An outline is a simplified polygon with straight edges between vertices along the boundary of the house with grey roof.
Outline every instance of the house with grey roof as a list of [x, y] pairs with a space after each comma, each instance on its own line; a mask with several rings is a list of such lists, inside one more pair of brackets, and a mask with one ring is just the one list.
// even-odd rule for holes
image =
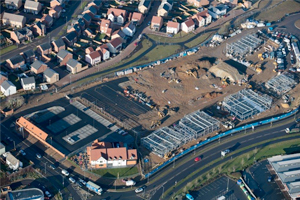
[[31, 49], [28, 50], [21, 53], [19, 54], [22, 55], [25, 60], [26, 63], [30, 63], [34, 62], [36, 58], [35, 55], [34, 51]]
[[36, 51], [41, 55], [48, 55], [52, 53], [52, 48], [50, 44], [51, 43], [45, 42], [47, 43], [44, 43], [40, 45], [37, 46], [37, 50]]
[[74, 44], [77, 40], [77, 35], [75, 31], [73, 31], [64, 36], [63, 37], [64, 42], [68, 45], [66, 46], [73, 46]]
[[32, 29], [33, 33], [37, 36], [45, 36], [46, 34], [46, 25], [44, 24], [40, 21], [36, 22], [36, 23], [32, 25]]
[[22, 0], [5, 0], [5, 2], [4, 2], [7, 9], [16, 10], [18, 10], [22, 5]]
[[1, 91], [5, 96], [9, 96], [15, 94], [17, 92], [16, 87], [11, 81], [7, 80], [5, 81], [1, 84]]
[[3, 155], [6, 151], [5, 147], [0, 141], [0, 155]]
[[10, 35], [11, 39], [17, 43], [18, 44], [24, 43], [28, 41], [32, 41], [33, 37], [34, 38], [32, 30], [28, 29], [30, 28], [25, 27], [19, 30], [11, 31]]
[[33, 77], [29, 77], [25, 78], [21, 78], [21, 84], [24, 90], [34, 90], [36, 87], [35, 78]]
[[72, 58], [70, 59], [69, 60], [66, 65], [67, 70], [71, 72], [73, 74], [75, 74], [81, 71], [82, 71], [82, 64], [76, 60]]
[[87, 7], [93, 6], [94, 7], [98, 10], [99, 10], [102, 4], [102, 0], [94, 0], [88, 4]]
[[52, 84], [58, 81], [59, 81], [59, 74], [52, 69], [51, 68], [47, 68], [44, 72], [43, 75], [44, 79], [47, 83]]
[[66, 50], [63, 49], [59, 51], [57, 55], [57, 60], [60, 64], [60, 66], [65, 66], [66, 64], [69, 60], [69, 59], [73, 58], [73, 54], [70, 52]]
[[24, 7], [24, 12], [27, 13], [31, 13], [36, 15], [41, 11], [42, 7], [41, 3], [37, 2], [39, 1], [26, 0]]
[[9, 79], [5, 76], [6, 75], [1, 74], [0, 75], [0, 85], [5, 81]]
[[88, 13], [87, 14], [91, 15], [92, 19], [96, 14], [97, 16], [97, 11], [96, 7], [92, 6], [87, 7], [89, 6], [85, 7], [84, 12], [83, 10], [82, 14]]
[[88, 13], [85, 13], [85, 14], [78, 16], [78, 18], [82, 18], [85, 22], [86, 27], [88, 27], [90, 25], [92, 18]]
[[158, 9], [158, 14], [156, 15], [161, 16], [167, 16], [169, 11], [171, 10], [173, 5], [173, 1], [171, 0], [162, 0], [162, 1]]
[[65, 5], [65, 0], [51, 0], [50, 3], [50, 7], [53, 8], [56, 6], [60, 6], [64, 7]]
[[4, 12], [2, 19], [2, 24], [5, 25], [11, 26], [19, 28], [23, 28], [25, 26], [26, 22], [26, 18], [24, 16], [20, 15], [13, 14]]
[[149, 13], [147, 12], [149, 11], [151, 4], [151, 0], [141, 0], [138, 6], [138, 11], [143, 14]]
[[125, 34], [126, 35], [132, 37], [136, 31], [136, 26], [131, 22], [129, 22], [124, 26], [123, 31]]
[[57, 53], [61, 50], [65, 49], [65, 44], [62, 38], [60, 38], [54, 41], [53, 40], [51, 44], [52, 44], [53, 51]]
[[23, 167], [23, 163], [20, 161], [9, 152], [6, 152], [6, 163], [9, 167], [10, 168], [14, 170], [18, 170], [18, 169]]
[[10, 68], [10, 69], [14, 69], [21, 68], [21, 66], [25, 64], [25, 62], [24, 58], [20, 55], [17, 55], [11, 58], [6, 60], [6, 66]]
[[43, 62], [39, 60], [35, 60], [37, 61], [33, 61], [35, 62], [31, 64], [31, 69], [30, 69], [32, 73], [37, 74], [43, 73], [48, 67], [47, 64], [46, 64]]

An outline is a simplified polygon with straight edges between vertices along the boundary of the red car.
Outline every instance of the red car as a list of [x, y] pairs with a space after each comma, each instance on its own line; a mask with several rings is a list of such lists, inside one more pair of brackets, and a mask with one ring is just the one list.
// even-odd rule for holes
[[193, 160], [196, 162], [201, 161], [201, 158], [199, 157], [197, 157]]

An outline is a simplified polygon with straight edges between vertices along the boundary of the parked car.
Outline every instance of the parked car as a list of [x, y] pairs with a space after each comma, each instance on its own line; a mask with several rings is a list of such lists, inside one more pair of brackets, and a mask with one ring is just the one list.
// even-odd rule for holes
[[84, 185], [88, 184], [86, 182], [86, 181], [83, 180], [79, 178], [79, 182], [80, 182]]
[[136, 189], [135, 188], [135, 193], [139, 193], [144, 191], [145, 190], [141, 187]]
[[25, 153], [22, 149], [18, 152], [24, 156], [27, 154]]
[[69, 180], [70, 182], [74, 184], [76, 182], [74, 178], [70, 177]]
[[56, 169], [56, 166], [53, 164], [52, 165], [51, 163], [50, 168], [54, 170]]
[[51, 193], [49, 191], [45, 191], [46, 196], [50, 198], [52, 197]]
[[69, 172], [67, 170], [63, 169], [61, 172], [63, 175], [68, 176], [69, 176]]
[[38, 153], [37, 152], [36, 156], [39, 160], [40, 159], [43, 157]]
[[77, 185], [80, 187], [84, 186], [83, 185], [80, 181], [77, 181], [76, 184]]
[[268, 176], [268, 182], [271, 182], [272, 181], [272, 177], [270, 176]]

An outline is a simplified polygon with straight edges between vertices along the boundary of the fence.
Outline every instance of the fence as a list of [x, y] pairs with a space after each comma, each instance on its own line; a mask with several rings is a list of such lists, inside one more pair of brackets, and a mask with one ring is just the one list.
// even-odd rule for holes
[[279, 116], [257, 122], [256, 122], [232, 129], [218, 135], [206, 140], [201, 142], [198, 144], [194, 146], [189, 148], [165, 162], [161, 165], [156, 168], [150, 172], [144, 175], [145, 179], [149, 177], [177, 159], [187, 154], [200, 147], [205, 145], [210, 142], [218, 140], [218, 139], [229, 135], [235, 133], [251, 128], [275, 122], [289, 117], [295, 114], [299, 111], [300, 107], [298, 107], [290, 112]]

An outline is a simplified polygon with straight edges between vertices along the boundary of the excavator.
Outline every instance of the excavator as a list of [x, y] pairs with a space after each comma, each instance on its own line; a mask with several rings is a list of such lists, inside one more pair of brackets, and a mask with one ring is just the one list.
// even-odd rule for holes
[[158, 114], [158, 116], [162, 118], [165, 117], [165, 113], [163, 111], [159, 111]]
[[224, 77], [221, 82], [222, 85], [224, 86], [228, 86], [229, 85], [228, 80], [228, 78], [226, 77]]
[[192, 76], [197, 79], [198, 79], [198, 73], [196, 69], [188, 69], [187, 71], [186, 69], [186, 73], [188, 76]]
[[152, 121], [150, 128], [153, 129], [160, 126], [161, 125], [161, 121], [159, 120], [154, 120], [156, 121]]

